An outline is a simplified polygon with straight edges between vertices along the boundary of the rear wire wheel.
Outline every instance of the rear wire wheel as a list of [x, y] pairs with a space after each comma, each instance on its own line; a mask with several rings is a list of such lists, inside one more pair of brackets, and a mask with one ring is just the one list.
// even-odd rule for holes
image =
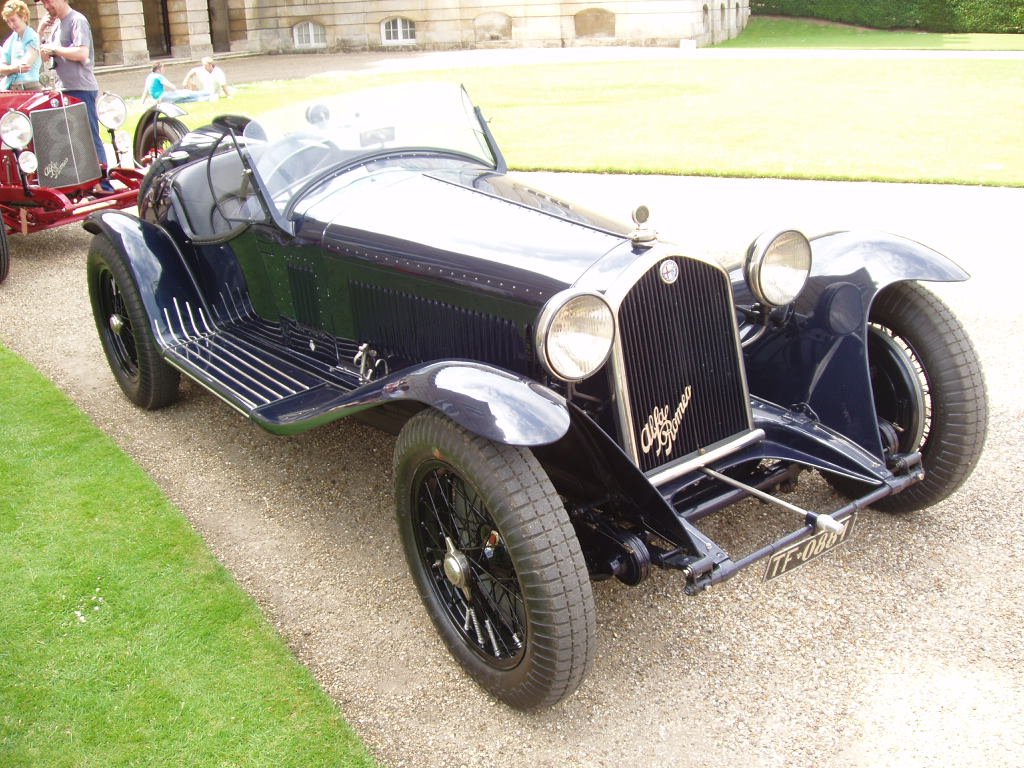
[[87, 257], [87, 277], [91, 304], [100, 341], [114, 377], [128, 399], [144, 409], [155, 410], [177, 400], [180, 374], [164, 360], [151, 329], [150, 320], [126, 259], [105, 236], [95, 235]]
[[148, 124], [140, 133], [135, 151], [135, 157], [138, 163], [144, 167], [151, 165], [156, 158], [175, 144], [189, 132], [187, 126], [175, 118], [158, 117]]
[[496, 444], [469, 432], [436, 411], [427, 410], [410, 420], [400, 433], [395, 450], [396, 515], [407, 562], [429, 616], [452, 654], [481, 686], [513, 708], [528, 709], [554, 705], [577, 689], [593, 662], [596, 630], [595, 611], [588, 573], [576, 535], [561, 502], [543, 468], [528, 449]]
[[[873, 503], [874, 508], [890, 512], [907, 512], [923, 509], [945, 499], [962, 485], [979, 460], [987, 431], [987, 398], [981, 365], [972, 344], [955, 315], [938, 297], [916, 282], [901, 282], [884, 289], [871, 306], [868, 331], [868, 356], [873, 394], [883, 445], [891, 445], [897, 453], [920, 451], [926, 479], [900, 492]], [[871, 487], [831, 475], [829, 482], [844, 495], [855, 497], [865, 494]]]

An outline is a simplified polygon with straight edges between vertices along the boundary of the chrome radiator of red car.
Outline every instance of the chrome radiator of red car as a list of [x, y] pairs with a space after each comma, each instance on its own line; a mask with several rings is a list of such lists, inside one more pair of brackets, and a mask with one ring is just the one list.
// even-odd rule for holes
[[31, 114], [34, 150], [38, 159], [38, 184], [45, 188], [69, 188], [92, 182], [101, 177], [100, 167], [89, 124], [87, 106], [83, 103], [77, 103], [64, 107], [34, 110]]
[[706, 448], [751, 428], [751, 416], [728, 274], [713, 264], [690, 258], [669, 257], [644, 273], [631, 287], [618, 308], [618, 386], [625, 390], [619, 411], [638, 466], [647, 472]]

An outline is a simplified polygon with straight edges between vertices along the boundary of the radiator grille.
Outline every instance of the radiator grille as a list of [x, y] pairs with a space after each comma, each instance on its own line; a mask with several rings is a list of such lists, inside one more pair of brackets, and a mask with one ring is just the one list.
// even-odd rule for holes
[[679, 268], [679, 278], [669, 285], [660, 278], [657, 266], [647, 271], [631, 288], [619, 307], [619, 341], [624, 369], [629, 428], [635, 442], [639, 467], [647, 472], [751, 428], [749, 405], [737, 342], [729, 281], [725, 273], [713, 265], [693, 259], [671, 257]]
[[40, 186], [46, 188], [63, 188], [81, 185], [99, 179], [101, 174], [89, 124], [87, 106], [83, 103], [77, 103], [66, 107], [37, 110], [30, 113], [33, 132], [33, 147], [38, 159], [38, 181]]

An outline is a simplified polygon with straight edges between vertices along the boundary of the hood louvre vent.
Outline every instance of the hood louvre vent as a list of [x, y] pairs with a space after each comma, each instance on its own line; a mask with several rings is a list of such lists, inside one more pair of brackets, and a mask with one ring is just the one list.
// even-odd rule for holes
[[487, 362], [513, 372], [527, 373], [527, 354], [522, 335], [514, 322], [481, 312], [411, 295], [397, 290], [378, 287], [356, 282], [351, 287], [354, 317], [358, 318], [357, 338], [368, 342], [397, 363], [404, 365], [431, 360], [467, 358]]

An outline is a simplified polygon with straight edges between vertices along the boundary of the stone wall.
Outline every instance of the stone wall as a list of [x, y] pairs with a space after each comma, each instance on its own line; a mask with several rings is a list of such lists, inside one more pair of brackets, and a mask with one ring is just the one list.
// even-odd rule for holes
[[[323, 26], [327, 48], [357, 50], [386, 48], [392, 45], [423, 49], [492, 46], [559, 46], [604, 44], [679, 45], [683, 40], [706, 46], [735, 36], [745, 27], [749, 14], [749, 0], [618, 0], [614, 2], [551, 2], [535, 0], [509, 4], [484, 0], [342, 0], [332, 3], [309, 0], [294, 2], [269, 1], [255, 4], [249, 1], [248, 38], [256, 41], [258, 50], [293, 50], [292, 26], [309, 19]], [[415, 22], [415, 42], [385, 41], [381, 24], [398, 17]]]
[[[99, 64], [134, 64], [161, 57], [196, 59], [215, 52], [238, 51], [268, 52], [300, 50], [307, 47], [335, 50], [370, 50], [396, 48], [435, 49], [479, 47], [609, 45], [709, 45], [736, 36], [747, 24], [750, 0], [620, 0], [607, 2], [526, 0], [510, 4], [485, 0], [154, 0], [75, 0], [74, 5], [91, 19], [97, 44]], [[296, 40], [296, 26], [308, 22], [302, 33]], [[396, 39], [386, 40], [386, 27]]]

